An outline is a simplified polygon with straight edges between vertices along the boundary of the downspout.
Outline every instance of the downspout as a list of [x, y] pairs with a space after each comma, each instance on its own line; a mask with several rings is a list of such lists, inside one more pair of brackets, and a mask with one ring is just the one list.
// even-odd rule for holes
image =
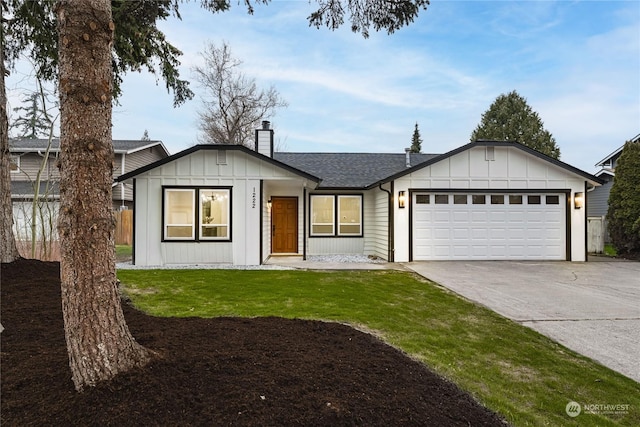
[[[124, 182], [120, 182], [121, 190], [121, 207], [126, 205], [125, 204], [125, 186]], [[121, 174], [125, 174], [125, 153], [122, 154], [121, 165]]]
[[393, 202], [393, 182], [391, 182], [391, 190], [387, 190], [382, 187], [382, 183], [379, 184], [379, 189], [387, 193], [388, 195], [388, 258], [388, 262], [394, 262], [394, 225]]
[[302, 200], [303, 206], [303, 261], [307, 261], [307, 235], [306, 237], [307, 229], [307, 224], [306, 220], [307, 216], [306, 210], [307, 196], [307, 191], [306, 184], [303, 188], [303, 202]]

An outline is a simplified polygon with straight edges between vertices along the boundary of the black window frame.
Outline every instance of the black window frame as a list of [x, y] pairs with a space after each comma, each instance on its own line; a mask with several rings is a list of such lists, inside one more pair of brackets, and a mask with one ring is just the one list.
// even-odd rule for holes
[[[232, 242], [233, 218], [233, 186], [198, 186], [168, 185], [161, 187], [161, 242], [165, 243], [227, 243]], [[166, 216], [166, 198], [167, 190], [189, 190], [194, 191], [194, 215], [193, 219], [194, 223], [194, 238], [165, 238]], [[228, 235], [226, 238], [216, 239], [201, 237], [200, 222], [201, 200], [201, 190], [226, 190], [229, 194], [228, 201], [229, 199], [228, 224]]]
[[[309, 238], [360, 238], [364, 237], [364, 195], [361, 193], [314, 193], [309, 195], [309, 231]], [[339, 210], [340, 212], [339, 201], [339, 197], [360, 197], [360, 234], [341, 234], [339, 229], [340, 225]], [[313, 232], [313, 219], [312, 198], [315, 197], [333, 197], [333, 233], [315, 234]]]

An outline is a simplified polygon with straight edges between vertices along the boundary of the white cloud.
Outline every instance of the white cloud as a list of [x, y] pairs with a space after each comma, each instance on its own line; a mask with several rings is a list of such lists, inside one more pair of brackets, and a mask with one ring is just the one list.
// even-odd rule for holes
[[[200, 9], [198, 3], [181, 3], [182, 22], [172, 19], [160, 25], [169, 40], [183, 51], [181, 76], [191, 78], [191, 66], [203, 62], [199, 55], [207, 42], [228, 41], [235, 56], [244, 61], [244, 71], [265, 86], [274, 85], [290, 104], [272, 120], [278, 136], [293, 151], [401, 151], [409, 144], [414, 124], [418, 122], [424, 142], [423, 149], [429, 152], [444, 152], [466, 143], [482, 114], [500, 94], [516, 89], [539, 114], [560, 145], [563, 160], [589, 171], [594, 163], [640, 131], [640, 2], [497, 1], [433, 2], [412, 25], [393, 34], [373, 33], [369, 39], [350, 32], [348, 25], [336, 30], [309, 28], [306, 19], [315, 4], [297, 1], [279, 1], [257, 6], [254, 16], [247, 15], [242, 6], [232, 5], [233, 10], [215, 15]], [[114, 138], [139, 138], [147, 128], [152, 138], [162, 139], [173, 153], [197, 142], [197, 99], [175, 110], [162, 82], [157, 87], [153, 76], [133, 74], [126, 77], [122, 105], [114, 110]], [[19, 85], [12, 76], [9, 87]]]

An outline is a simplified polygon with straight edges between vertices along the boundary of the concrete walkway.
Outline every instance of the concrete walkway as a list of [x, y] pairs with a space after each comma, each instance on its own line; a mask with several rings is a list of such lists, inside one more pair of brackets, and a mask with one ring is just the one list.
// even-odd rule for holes
[[416, 262], [404, 264], [411, 270], [473, 301], [483, 305], [504, 316], [531, 328], [577, 352], [594, 359], [606, 366], [640, 382], [640, 262], [591, 262], [585, 263], [549, 262], [484, 261], [470, 262], [445, 261], [441, 262]]

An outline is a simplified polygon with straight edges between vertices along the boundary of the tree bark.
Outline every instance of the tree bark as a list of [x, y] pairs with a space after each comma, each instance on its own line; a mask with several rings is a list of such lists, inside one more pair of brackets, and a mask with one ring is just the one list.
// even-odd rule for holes
[[[5, 82], [5, 71], [3, 47], [0, 51], [0, 161], [0, 258], [0, 262], [5, 263], [13, 262], [20, 257], [16, 244], [15, 237], [13, 231], [13, 209], [11, 197], [10, 154], [8, 136], [7, 100]], [[4, 28], [0, 31], [4, 36]]]
[[143, 366], [150, 360], [151, 352], [137, 343], [128, 330], [121, 307], [115, 270], [114, 228], [115, 224], [112, 208], [112, 175], [114, 155], [111, 136], [112, 84], [111, 52], [114, 28], [110, 0], [58, 0], [55, 11], [58, 21], [59, 51], [59, 91], [61, 107], [61, 126], [60, 181], [61, 203], [58, 227], [61, 244], [61, 273], [62, 303], [66, 341], [73, 382], [78, 391], [137, 366]]

